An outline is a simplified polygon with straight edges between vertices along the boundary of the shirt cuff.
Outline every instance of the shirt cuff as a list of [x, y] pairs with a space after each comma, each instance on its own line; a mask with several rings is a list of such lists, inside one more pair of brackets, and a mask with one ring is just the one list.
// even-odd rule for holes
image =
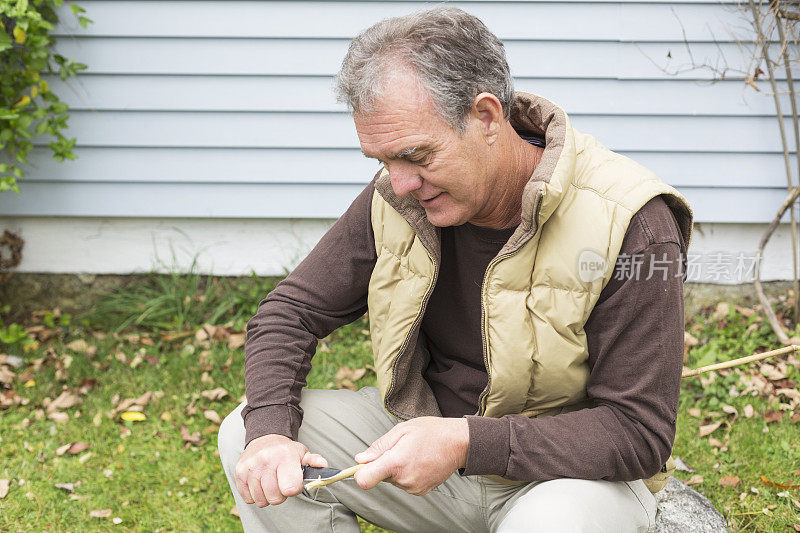
[[468, 422], [469, 436], [469, 447], [467, 455], [466, 465], [463, 469], [459, 469], [459, 473], [463, 476], [474, 475], [495, 475], [502, 476], [506, 473], [510, 454], [510, 425], [507, 419], [468, 415], [464, 415]]
[[243, 414], [245, 430], [245, 448], [253, 440], [259, 437], [270, 434], [278, 434], [286, 436], [293, 440], [297, 440], [297, 436], [302, 417], [294, 406], [286, 404], [274, 404], [253, 409]]

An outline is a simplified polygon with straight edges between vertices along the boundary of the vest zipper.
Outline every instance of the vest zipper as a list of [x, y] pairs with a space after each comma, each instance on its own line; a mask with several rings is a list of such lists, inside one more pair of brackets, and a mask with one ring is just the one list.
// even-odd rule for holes
[[492, 377], [488, 357], [488, 344], [486, 332], [487, 326], [487, 320], [486, 311], [484, 303], [486, 298], [487, 286], [486, 282], [489, 277], [490, 272], [496, 264], [506, 258], [514, 255], [520, 251], [524, 246], [538, 231], [538, 218], [543, 194], [540, 191], [537, 196], [533, 219], [537, 226], [526, 241], [520, 244], [515, 250], [496, 257], [489, 264], [485, 272], [481, 290], [481, 329], [482, 347], [484, 363], [487, 373], [487, 385], [479, 396], [479, 408], [476, 415], [480, 416], [484, 416], [485, 408], [485, 399], [491, 387], [491, 383]]
[[384, 402], [384, 406], [389, 413], [398, 418], [404, 420], [408, 420], [408, 418], [399, 414], [389, 407], [388, 401], [394, 391], [394, 387], [396, 376], [396, 365], [407, 349], [411, 338], [419, 325], [423, 316], [429, 299], [435, 287], [438, 276], [439, 266], [431, 253], [425, 248], [434, 266], [434, 274], [424, 297], [418, 313], [401, 347], [398, 357], [396, 358], [392, 368], [392, 381], [386, 394], [386, 399]]

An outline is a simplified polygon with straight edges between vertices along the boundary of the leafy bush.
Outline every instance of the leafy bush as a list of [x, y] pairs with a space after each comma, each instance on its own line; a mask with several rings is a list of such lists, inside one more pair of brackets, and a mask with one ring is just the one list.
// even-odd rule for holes
[[[41, 79], [40, 74], [58, 74], [63, 81], [88, 67], [84, 64], [74, 62], [53, 51], [54, 40], [49, 33], [59, 21], [55, 9], [63, 4], [63, 0], [19, 0], [0, 2], [0, 117], [0, 191], [20, 192], [17, 180], [22, 178], [24, 173], [17, 163], [27, 163], [26, 156], [34, 146], [30, 140], [34, 135], [49, 134], [56, 138], [47, 145], [53, 150], [53, 157], [60, 161], [77, 158], [72, 152], [76, 139], [67, 139], [60, 132], [67, 127], [68, 107], [50, 90], [46, 81]], [[72, 3], [71, 9], [84, 29], [91, 20], [81, 15], [86, 10]]]

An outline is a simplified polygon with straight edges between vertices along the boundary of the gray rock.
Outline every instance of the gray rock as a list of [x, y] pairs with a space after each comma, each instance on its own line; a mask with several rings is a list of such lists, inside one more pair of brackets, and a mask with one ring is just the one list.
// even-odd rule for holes
[[656, 520], [656, 533], [728, 533], [726, 521], [722, 514], [714, 508], [710, 501], [696, 491], [674, 477], [670, 477], [665, 488], [655, 494], [658, 505]]

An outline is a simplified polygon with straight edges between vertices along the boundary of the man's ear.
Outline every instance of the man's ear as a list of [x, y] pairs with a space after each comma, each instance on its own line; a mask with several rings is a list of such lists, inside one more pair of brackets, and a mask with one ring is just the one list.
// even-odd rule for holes
[[502, 106], [497, 97], [491, 93], [483, 92], [476, 96], [472, 107], [471, 114], [480, 122], [481, 132], [484, 136], [488, 144], [493, 144], [497, 139], [500, 133], [502, 122], [504, 119]]

